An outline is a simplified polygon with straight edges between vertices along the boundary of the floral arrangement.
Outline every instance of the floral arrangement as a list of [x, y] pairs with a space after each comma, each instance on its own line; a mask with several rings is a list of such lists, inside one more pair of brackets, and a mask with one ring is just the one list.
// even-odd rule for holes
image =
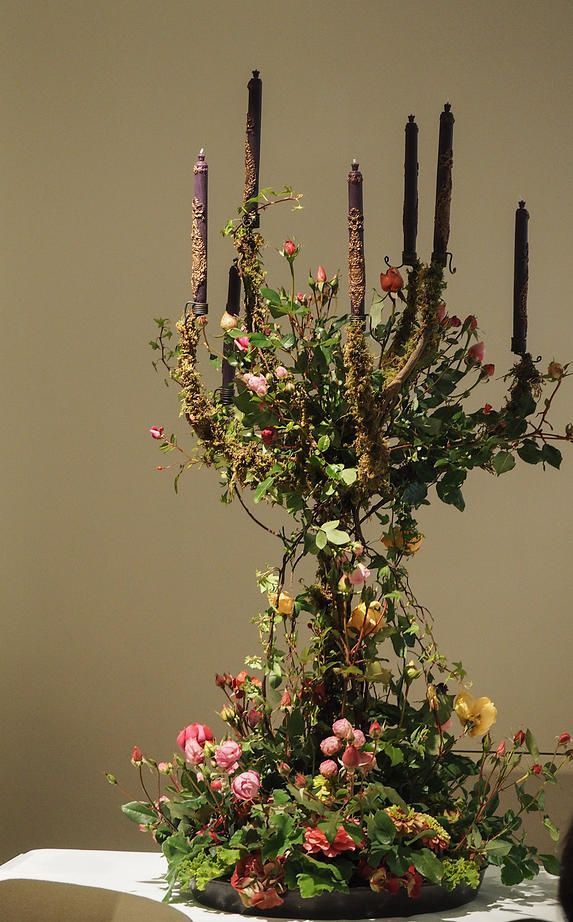
[[[497, 865], [507, 885], [559, 867], [551, 848], [541, 854], [523, 838], [523, 816], [537, 811], [553, 842], [559, 834], [544, 807], [544, 788], [573, 757], [570, 733], [561, 733], [550, 756], [541, 756], [531, 730], [519, 728], [509, 740], [493, 738], [497, 710], [490, 697], [473, 695], [461, 662], [447, 663], [435, 640], [430, 612], [415, 598], [407, 565], [424, 544], [416, 513], [435, 498], [463, 511], [465, 478], [476, 468], [500, 477], [521, 462], [559, 468], [559, 441], [573, 441], [573, 423], [559, 434], [548, 421], [554, 400], [571, 368], [554, 360], [543, 372], [525, 349], [505, 376], [508, 396], [496, 408], [479, 395], [494, 374], [474, 316], [459, 319], [445, 303], [445, 258], [425, 264], [415, 258], [407, 271], [385, 267], [368, 316], [353, 307], [350, 317], [337, 309], [339, 278], [321, 267], [301, 285], [297, 272], [301, 246], [290, 238], [280, 248], [286, 270], [282, 286], [268, 287], [258, 217], [267, 208], [286, 201], [298, 209], [300, 197], [289, 189], [250, 196], [224, 230], [237, 250], [232, 272], [243, 289], [244, 314], [232, 297], [221, 319], [217, 346], [208, 339], [206, 305], [185, 312], [177, 325], [177, 346], [168, 320], [160, 318], [152, 347], [180, 389], [181, 413], [197, 437], [190, 453], [159, 425], [149, 430], [163, 452], [175, 456], [176, 486], [182, 473], [198, 463], [217, 470], [225, 503], [237, 502], [282, 548], [278, 567], [257, 573], [263, 602], [257, 619], [262, 647], [237, 674], [221, 673], [215, 679], [226, 700], [220, 714], [227, 730], [218, 736], [204, 723], [189, 723], [177, 736], [178, 752], [168, 761], [156, 761], [135, 746], [132, 753], [145, 798], [124, 804], [124, 812], [159, 843], [167, 859], [169, 890], [202, 892], [213, 879], [230, 882], [246, 909], [276, 911], [291, 890], [305, 898], [358, 887], [416, 898], [425, 882], [477, 889], [485, 866]], [[198, 372], [198, 351], [204, 347], [223, 376], [224, 388], [211, 392]], [[259, 511], [265, 502], [288, 512], [291, 528], [272, 529]], [[310, 582], [298, 578], [299, 565], [314, 558], [316, 574]], [[356, 281], [351, 228], [350, 291]], [[515, 791], [515, 807], [503, 803], [507, 789]]]

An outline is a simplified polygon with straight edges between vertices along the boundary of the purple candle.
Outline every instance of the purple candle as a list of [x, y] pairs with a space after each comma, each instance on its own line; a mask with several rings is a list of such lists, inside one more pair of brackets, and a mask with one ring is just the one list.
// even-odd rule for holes
[[450, 104], [446, 103], [440, 117], [436, 189], [436, 193], [432, 263], [445, 267], [447, 262], [448, 243], [450, 231], [450, 213], [452, 190], [453, 145], [453, 133], [454, 119]]
[[524, 355], [527, 350], [527, 306], [529, 263], [528, 228], [529, 214], [525, 207], [525, 202], [521, 200], [515, 214], [514, 280], [513, 315], [513, 333], [511, 345], [512, 352], [517, 355]]
[[353, 160], [351, 170], [348, 174], [348, 191], [349, 271], [349, 293], [352, 319], [360, 321], [365, 318], [365, 274], [364, 241], [363, 190], [363, 177], [357, 161]]
[[[234, 316], [238, 315], [240, 311], [241, 280], [236, 261], [234, 261], [229, 270], [228, 289], [226, 312]], [[229, 405], [232, 401], [234, 389], [233, 384], [235, 373], [235, 367], [228, 362], [226, 358], [229, 354], [233, 347], [227, 340], [224, 345], [224, 357], [222, 367], [221, 403]]]
[[[248, 85], [248, 106], [246, 126], [245, 155], [245, 172], [244, 203], [259, 195], [259, 181], [262, 109], [262, 84], [258, 70], [254, 70]], [[251, 227], [259, 227], [258, 207], [256, 203], [252, 203], [246, 207], [252, 217]]]
[[208, 314], [207, 293], [207, 243], [208, 221], [208, 168], [202, 148], [193, 169], [194, 175], [194, 190], [192, 206], [192, 228], [191, 232], [192, 252], [191, 284], [194, 316], [199, 316]]
[[402, 257], [403, 265], [415, 266], [418, 261], [416, 250], [418, 215], [418, 129], [414, 115], [409, 115], [405, 130], [404, 196], [403, 217], [403, 223], [404, 243]]

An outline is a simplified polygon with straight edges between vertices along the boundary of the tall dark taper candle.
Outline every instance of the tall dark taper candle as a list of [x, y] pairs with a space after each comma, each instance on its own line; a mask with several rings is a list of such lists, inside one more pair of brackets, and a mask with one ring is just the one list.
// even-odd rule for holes
[[193, 313], [197, 316], [208, 314], [207, 295], [207, 245], [208, 223], [208, 166], [202, 148], [193, 167], [194, 177], [194, 189], [192, 207], [192, 227], [191, 231], [192, 253], [191, 283], [193, 306]]
[[528, 228], [529, 214], [525, 207], [525, 202], [521, 200], [515, 214], [514, 282], [513, 315], [513, 333], [511, 347], [512, 352], [517, 355], [524, 355], [527, 350], [527, 302], [529, 269], [528, 246]]
[[452, 113], [450, 104], [446, 103], [440, 117], [437, 168], [436, 193], [432, 263], [445, 267], [447, 260], [448, 243], [450, 231], [450, 212], [452, 192], [453, 142], [454, 117]]
[[348, 259], [349, 269], [349, 294], [352, 320], [362, 320], [365, 315], [365, 274], [364, 241], [363, 192], [363, 177], [360, 171], [358, 162], [354, 160], [351, 166], [351, 170], [348, 174], [348, 215], [349, 249]]
[[[240, 311], [240, 305], [241, 283], [240, 274], [235, 260], [229, 270], [227, 303], [226, 306], [226, 312], [234, 316], [238, 315]], [[233, 348], [233, 344], [225, 340], [224, 349], [224, 356], [222, 366], [222, 374], [221, 403], [228, 404], [232, 401], [234, 388], [233, 384], [235, 373], [235, 367], [228, 362], [226, 358]]]
[[[259, 192], [259, 180], [261, 137], [262, 103], [262, 84], [258, 70], [254, 70], [248, 85], [248, 106], [246, 126], [245, 153], [245, 183], [243, 200], [245, 204], [249, 199], [257, 196]], [[252, 204], [247, 207], [253, 216], [252, 227], [259, 227], [258, 205]]]
[[404, 241], [402, 259], [403, 265], [414, 266], [418, 262], [416, 247], [418, 216], [418, 129], [414, 115], [409, 115], [405, 130], [404, 194], [403, 225]]

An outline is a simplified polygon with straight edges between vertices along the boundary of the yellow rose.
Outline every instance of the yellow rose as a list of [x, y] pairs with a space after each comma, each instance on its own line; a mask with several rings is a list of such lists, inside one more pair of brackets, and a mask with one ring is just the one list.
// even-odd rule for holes
[[420, 533], [414, 534], [407, 537], [404, 533], [401, 528], [393, 525], [387, 533], [382, 536], [382, 543], [389, 549], [395, 549], [401, 551], [406, 555], [413, 555], [418, 551], [422, 543], [424, 536]]
[[285, 617], [291, 617], [294, 609], [294, 600], [287, 591], [281, 591], [277, 599], [277, 593], [268, 593], [268, 597], [269, 605], [279, 614]]
[[366, 610], [366, 603], [361, 603], [353, 609], [351, 616], [348, 622], [348, 627], [358, 633], [362, 632], [364, 636], [372, 635], [385, 627], [385, 615], [387, 607], [385, 599], [383, 603], [376, 601], [372, 601]]
[[454, 709], [460, 721], [468, 731], [470, 736], [484, 736], [496, 722], [497, 710], [492, 701], [487, 697], [474, 698], [468, 691], [462, 691], [457, 696], [454, 702]]

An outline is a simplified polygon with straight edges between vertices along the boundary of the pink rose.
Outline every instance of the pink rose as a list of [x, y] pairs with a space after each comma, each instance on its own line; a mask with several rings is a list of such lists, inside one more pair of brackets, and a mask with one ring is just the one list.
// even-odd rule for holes
[[366, 772], [374, 768], [376, 763], [375, 758], [375, 754], [370, 751], [360, 751], [358, 754], [359, 758], [359, 762], [358, 767], [360, 771]]
[[359, 729], [353, 729], [353, 739], [352, 743], [355, 747], [359, 749], [364, 746], [366, 741], [364, 733]]
[[238, 761], [242, 754], [242, 750], [239, 744], [231, 740], [227, 740], [219, 745], [214, 754], [214, 759], [218, 767], [224, 771], [231, 773], [235, 771], [238, 767]]
[[289, 373], [287, 369], [284, 366], [280, 365], [275, 369], [275, 374], [278, 379], [283, 379], [287, 377]]
[[210, 781], [210, 787], [213, 791], [217, 792], [222, 791], [223, 783], [221, 778], [215, 778]]
[[484, 342], [478, 342], [471, 347], [468, 351], [465, 359], [471, 363], [481, 364], [483, 362], [485, 355], [485, 346]]
[[340, 739], [348, 740], [352, 738], [353, 732], [352, 726], [346, 718], [342, 718], [335, 721], [332, 726], [332, 731], [334, 735]]
[[296, 244], [291, 240], [289, 239], [284, 242], [283, 247], [283, 251], [286, 257], [291, 259], [297, 252], [298, 248]]
[[192, 723], [181, 730], [177, 737], [177, 743], [183, 751], [188, 739], [195, 739], [202, 747], [208, 741], [212, 741], [214, 738], [212, 730], [206, 725], [196, 723]]
[[375, 719], [370, 725], [369, 730], [369, 735], [375, 739], [380, 737], [381, 733], [381, 727], [380, 723]]
[[342, 743], [340, 739], [335, 736], [331, 736], [322, 740], [320, 744], [320, 748], [322, 753], [327, 756], [332, 756], [336, 754], [342, 748]]
[[348, 575], [348, 579], [351, 585], [358, 587], [362, 587], [370, 576], [371, 572], [364, 564], [359, 563], [355, 569]]
[[506, 753], [506, 744], [505, 740], [502, 740], [497, 747], [495, 751], [495, 758], [502, 758]]
[[267, 393], [268, 389], [268, 383], [264, 375], [257, 375], [250, 373], [248, 373], [243, 376], [243, 380], [248, 389], [260, 397], [264, 397]]
[[203, 747], [198, 743], [196, 739], [189, 738], [186, 743], [184, 748], [185, 758], [190, 764], [199, 765], [203, 763], [205, 758]]
[[330, 778], [334, 777], [338, 772], [338, 767], [335, 761], [331, 760], [326, 760], [320, 763], [319, 769], [320, 773], [323, 777]]
[[153, 439], [159, 440], [163, 438], [164, 434], [164, 427], [160, 426], [153, 426], [149, 428], [149, 432]]
[[320, 284], [327, 282], [327, 274], [325, 268], [321, 265], [319, 265], [317, 270], [316, 277], [316, 282]]
[[346, 747], [346, 748], [342, 756], [342, 762], [346, 769], [351, 772], [355, 771], [359, 766], [359, 751], [354, 746], [350, 745]]
[[237, 799], [245, 801], [253, 800], [258, 794], [260, 787], [260, 777], [257, 772], [250, 770], [237, 775], [233, 780], [231, 786], [233, 793]]
[[247, 713], [247, 723], [251, 729], [255, 729], [261, 722], [263, 718], [263, 715], [261, 711], [254, 707], [251, 707]]
[[248, 336], [241, 336], [235, 338], [235, 345], [239, 351], [243, 352], [247, 352], [249, 350], [250, 344]]

